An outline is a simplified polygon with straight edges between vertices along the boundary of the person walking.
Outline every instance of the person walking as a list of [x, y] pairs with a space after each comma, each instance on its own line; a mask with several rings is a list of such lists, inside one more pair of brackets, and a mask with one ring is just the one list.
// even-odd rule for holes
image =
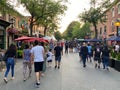
[[27, 45], [26, 43], [25, 48], [23, 51], [23, 80], [26, 81], [27, 80], [27, 75], [26, 74], [28, 70], [27, 69], [28, 67], [29, 71], [29, 75], [28, 76], [31, 77], [32, 67], [31, 60], [30, 62], [31, 57], [30, 59], [31, 54], [30, 51], [31, 50], [28, 44]]
[[61, 56], [62, 54], [63, 56], [63, 49], [61, 47], [59, 42], [57, 42], [57, 45], [54, 49], [55, 61], [55, 67], [56, 69], [58, 65], [58, 70], [60, 68]]
[[100, 46], [98, 42], [97, 45], [95, 47], [93, 52], [95, 64], [95, 68], [98, 68], [96, 67], [100, 68], [101, 58], [101, 51], [102, 51]]
[[34, 43], [35, 43], [35, 45], [31, 50], [31, 60], [34, 61], [34, 67], [36, 80], [35, 87], [37, 87], [38, 88], [40, 84], [41, 72], [43, 70], [44, 56], [44, 47], [43, 46], [39, 46], [37, 39]]
[[86, 67], [86, 60], [88, 53], [88, 49], [85, 42], [84, 44], [83, 42], [83, 46], [81, 48], [81, 52], [80, 50], [81, 54], [83, 63], [83, 67]]
[[102, 57], [103, 69], [105, 69], [109, 70], [108, 65], [109, 67], [109, 63], [110, 51], [108, 48], [109, 47], [105, 45], [103, 48], [102, 53]]
[[68, 50], [69, 44], [67, 40], [65, 43], [65, 53], [69, 54], [68, 53]]
[[91, 57], [92, 59], [92, 46], [88, 43], [87, 49], [88, 47], [88, 52], [87, 61], [89, 59], [91, 63], [92, 61]]
[[49, 49], [48, 54], [47, 52], [47, 57], [48, 67], [51, 67], [52, 66], [52, 62], [53, 56], [52, 49]]
[[16, 46], [13, 44], [12, 43], [6, 52], [5, 55], [7, 56], [6, 65], [6, 69], [4, 77], [5, 84], [6, 83], [8, 82], [7, 77], [10, 70], [11, 68], [11, 72], [12, 80], [14, 79], [14, 70], [15, 62], [16, 50]]

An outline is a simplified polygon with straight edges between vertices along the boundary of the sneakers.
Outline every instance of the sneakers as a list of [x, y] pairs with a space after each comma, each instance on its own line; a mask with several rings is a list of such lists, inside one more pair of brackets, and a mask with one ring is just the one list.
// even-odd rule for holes
[[97, 68], [97, 64], [95, 64], [95, 68]]
[[60, 66], [58, 66], [58, 69], [60, 69]]
[[5, 78], [3, 79], [6, 84], [8, 82], [7, 78]]
[[109, 71], [109, 68], [107, 68], [105, 69]]
[[14, 80], [16, 78], [12, 77], [11, 80]]
[[100, 66], [98, 66], [98, 69], [100, 69]]
[[24, 83], [27, 79], [25, 78], [23, 79]]
[[57, 66], [57, 64], [55, 67], [56, 70]]
[[37, 88], [39, 88], [40, 82], [38, 82], [33, 85]]

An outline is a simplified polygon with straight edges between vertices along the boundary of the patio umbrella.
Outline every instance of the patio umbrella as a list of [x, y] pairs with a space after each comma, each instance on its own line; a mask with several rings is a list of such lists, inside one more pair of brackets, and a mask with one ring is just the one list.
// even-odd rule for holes
[[19, 38], [15, 39], [15, 41], [19, 41], [31, 39], [34, 37], [23, 36], [21, 37], [17, 37]]
[[28, 42], [34, 42], [36, 40], [40, 42], [43, 42], [48, 43], [48, 40], [46, 40], [42, 38], [31, 38], [23, 41]]
[[114, 41], [120, 41], [120, 37], [119, 36], [115, 38]]
[[118, 36], [114, 36], [107, 39], [109, 41], [120, 41], [120, 37]]
[[108, 41], [114, 41], [117, 37], [116, 36], [112, 36], [112, 37], [105, 39]]
[[99, 39], [94, 38], [92, 39], [87, 39], [84, 41], [93, 42], [101, 42], [101, 40]]

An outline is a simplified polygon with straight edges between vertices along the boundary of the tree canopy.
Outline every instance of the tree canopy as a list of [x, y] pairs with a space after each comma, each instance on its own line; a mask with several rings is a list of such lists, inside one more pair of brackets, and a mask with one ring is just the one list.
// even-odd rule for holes
[[58, 1], [54, 0], [20, 0], [21, 2], [26, 8], [29, 12], [31, 16], [30, 21], [30, 33], [32, 37], [32, 32], [33, 26], [37, 24], [37, 25], [41, 25], [45, 28], [44, 31], [44, 35], [46, 34], [46, 30], [49, 29], [51, 29], [51, 26], [53, 30], [57, 27], [57, 23], [56, 23], [58, 19], [58, 15], [64, 14], [64, 12], [67, 8], [63, 3], [63, 1], [67, 1], [65, 0], [56, 0]]
[[[79, 15], [80, 20], [81, 20], [86, 23], [87, 22], [91, 23], [93, 25], [95, 32], [95, 37], [96, 39], [98, 35], [97, 26], [97, 25], [100, 21], [101, 23], [106, 22], [107, 18], [106, 20], [106, 12], [117, 3], [120, 1], [118, 0], [114, 0], [116, 1], [111, 2], [111, 0], [106, 0], [99, 2], [101, 3], [96, 2], [99, 0], [91, 0], [91, 8], [90, 9], [85, 11]], [[98, 5], [96, 8], [96, 3]]]

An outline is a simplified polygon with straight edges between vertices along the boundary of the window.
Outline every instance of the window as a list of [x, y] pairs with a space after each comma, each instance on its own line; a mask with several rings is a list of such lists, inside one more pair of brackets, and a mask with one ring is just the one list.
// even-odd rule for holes
[[112, 17], [114, 17], [114, 8], [112, 8]]
[[100, 36], [102, 33], [102, 26], [100, 29]]
[[104, 26], [104, 31], [106, 34], [106, 26]]
[[112, 32], [114, 32], [114, 22], [112, 22], [111, 25], [112, 28]]
[[120, 4], [118, 4], [118, 14], [120, 14]]

